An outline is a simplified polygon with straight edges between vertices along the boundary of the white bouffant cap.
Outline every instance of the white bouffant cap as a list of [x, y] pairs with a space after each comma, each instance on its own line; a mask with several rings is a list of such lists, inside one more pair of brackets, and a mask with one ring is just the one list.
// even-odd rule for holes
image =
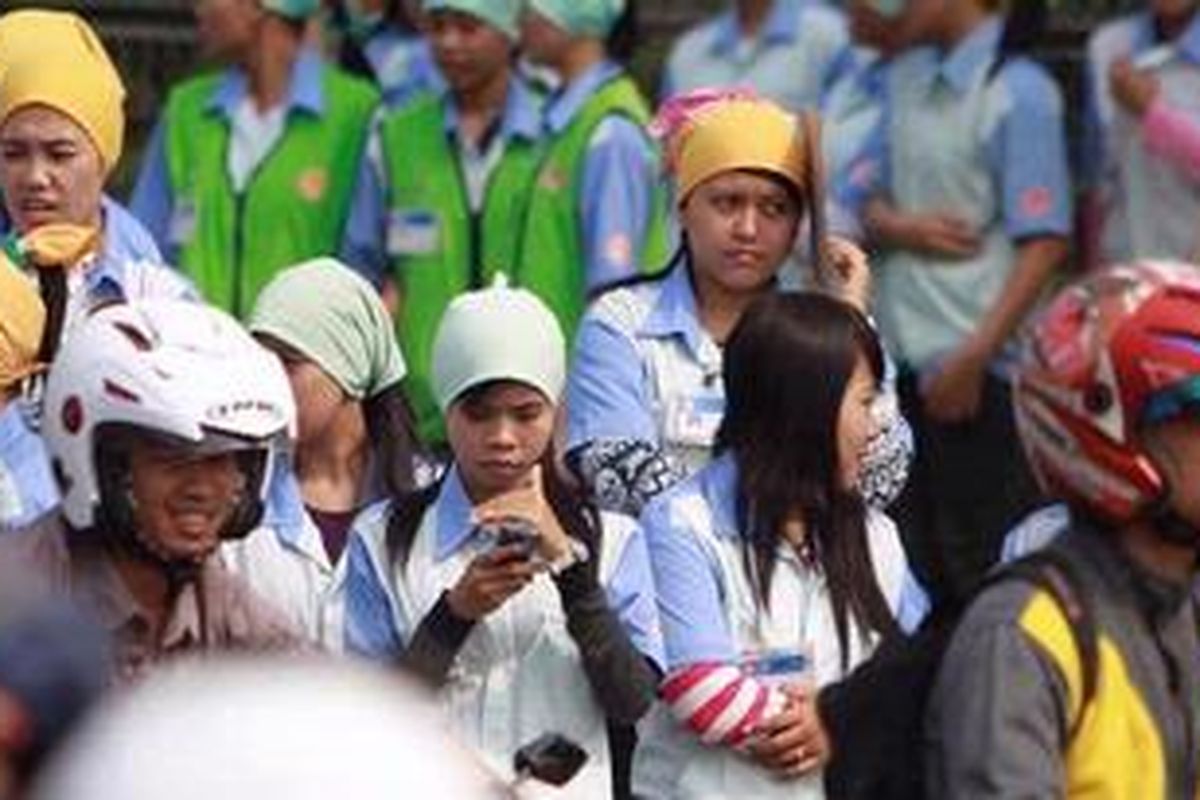
[[491, 288], [459, 295], [449, 306], [443, 316], [433, 345], [432, 362], [433, 389], [443, 413], [467, 391], [489, 382], [510, 381], [532, 386], [556, 404], [563, 389], [566, 369], [564, 336], [555, 316], [539, 298], [527, 290], [509, 287], [502, 274]]

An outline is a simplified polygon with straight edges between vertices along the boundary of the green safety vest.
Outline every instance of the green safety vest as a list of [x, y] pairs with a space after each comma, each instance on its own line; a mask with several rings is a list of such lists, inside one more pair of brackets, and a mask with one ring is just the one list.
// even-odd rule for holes
[[367, 83], [326, 65], [321, 73], [325, 107], [321, 116], [294, 110], [289, 113], [280, 142], [256, 169], [243, 193], [235, 193], [226, 168], [231, 126], [223, 113], [211, 107], [211, 99], [223, 77], [219, 74], [202, 75], [185, 82], [171, 92], [165, 113], [165, 152], [174, 205], [171, 239], [178, 247], [178, 266], [191, 277], [208, 301], [241, 317], [249, 312], [259, 291], [279, 270], [305, 260], [338, 253], [348, 215], [355, 181], [372, 114], [379, 98], [375, 90]]
[[507, 140], [502, 157], [490, 176], [481, 215], [472, 214], [458, 153], [446, 132], [443, 100], [439, 95], [425, 94], [387, 116], [381, 125], [383, 156], [390, 181], [387, 248], [403, 297], [397, 320], [398, 335], [407, 364], [406, 393], [416, 412], [420, 433], [427, 442], [443, 442], [445, 437], [441, 412], [434, 398], [430, 378], [432, 347], [440, 319], [451, 299], [468, 291], [490, 285], [495, 274], [501, 271], [517, 279], [524, 221], [542, 150], [541, 143], [515, 137]]
[[[622, 75], [608, 82], [588, 100], [566, 129], [553, 139], [540, 169], [524, 235], [525, 243], [517, 282], [535, 293], [549, 305], [558, 318], [567, 339], [571, 341], [586, 304], [586, 269], [579, 216], [579, 198], [582, 190], [583, 170], [590, 141], [597, 127], [610, 115], [621, 115], [644, 127], [650, 120], [651, 110], [630, 77]], [[666, 194], [658, 188], [652, 206], [653, 212], [637, 262], [642, 271], [652, 271], [664, 265], [668, 254]]]

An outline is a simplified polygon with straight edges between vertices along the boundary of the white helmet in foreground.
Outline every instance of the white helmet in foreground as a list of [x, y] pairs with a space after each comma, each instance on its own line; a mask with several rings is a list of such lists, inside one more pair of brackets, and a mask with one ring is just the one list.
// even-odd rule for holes
[[425, 696], [392, 674], [339, 662], [266, 659], [194, 662], [157, 673], [132, 692], [118, 696], [78, 732], [46, 770], [33, 796], [42, 800], [84, 800], [100, 796], [133, 800], [325, 800], [336, 796], [360, 800], [493, 800], [510, 796], [464, 747], [452, 740], [443, 721]]
[[202, 304], [165, 300], [149, 300], [103, 307], [80, 321], [57, 356], [47, 380], [42, 427], [63, 492], [63, 514], [76, 531], [99, 527], [119, 536], [126, 534], [132, 518], [127, 488], [128, 465], [122, 462], [121, 438], [133, 433], [181, 445], [199, 454], [239, 452], [247, 480], [242, 501], [223, 533], [229, 539], [244, 535], [257, 524], [274, 456], [294, 426], [295, 408], [287, 377], [277, 359], [256, 343], [231, 316]]

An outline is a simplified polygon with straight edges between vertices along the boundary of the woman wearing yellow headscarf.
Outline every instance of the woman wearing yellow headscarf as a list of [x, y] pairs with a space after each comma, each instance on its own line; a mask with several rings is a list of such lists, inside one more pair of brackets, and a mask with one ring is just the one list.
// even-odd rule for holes
[[29, 522], [55, 506], [58, 496], [49, 470], [47, 457], [40, 438], [29, 429], [16, 401], [24, 381], [42, 369], [39, 360], [46, 318], [46, 314], [35, 284], [0, 253], [0, 534]]
[[[646, 500], [707, 463], [725, 404], [721, 375], [723, 344], [747, 307], [762, 294], [777, 290], [777, 278], [807, 220], [814, 224], [812, 208], [822, 208], [818, 125], [804, 125], [790, 113], [749, 91], [701, 91], [672, 100], [662, 109], [652, 129], [663, 141], [668, 167], [674, 179], [683, 243], [667, 270], [602, 295], [585, 317], [576, 344], [576, 357], [568, 387], [568, 450], [571, 461], [605, 506], [637, 515]], [[863, 477], [865, 493], [884, 506], [905, 481], [911, 434], [894, 409], [894, 398], [885, 397], [881, 411], [889, 420]], [[868, 305], [869, 279], [865, 257], [850, 244], [831, 239], [816, 243], [832, 267], [821, 272], [829, 288], [862, 310]]]
[[29, 9], [0, 15], [0, 147], [0, 187], [4, 200], [0, 231], [23, 237], [48, 224], [69, 224], [102, 230], [99, 246], [72, 269], [69, 278], [76, 306], [104, 299], [156, 296], [189, 297], [192, 289], [176, 273], [155, 266], [163, 261], [151, 237], [129, 213], [103, 194], [103, 188], [121, 155], [125, 120], [123, 108], [125, 93], [121, 78], [96, 34], [81, 17], [69, 12]]

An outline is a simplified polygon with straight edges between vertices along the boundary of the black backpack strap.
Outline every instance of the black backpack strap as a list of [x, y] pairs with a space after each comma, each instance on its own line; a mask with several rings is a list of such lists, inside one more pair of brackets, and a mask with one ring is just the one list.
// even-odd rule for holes
[[1080, 727], [1084, 711], [1096, 695], [1100, 662], [1099, 635], [1091, 597], [1069, 555], [1050, 546], [1002, 567], [989, 576], [980, 588], [1015, 579], [1032, 584], [1052, 597], [1064, 615], [1074, 638], [1081, 664], [1081, 694], [1079, 711], [1070, 725], [1069, 736], [1072, 740]]

